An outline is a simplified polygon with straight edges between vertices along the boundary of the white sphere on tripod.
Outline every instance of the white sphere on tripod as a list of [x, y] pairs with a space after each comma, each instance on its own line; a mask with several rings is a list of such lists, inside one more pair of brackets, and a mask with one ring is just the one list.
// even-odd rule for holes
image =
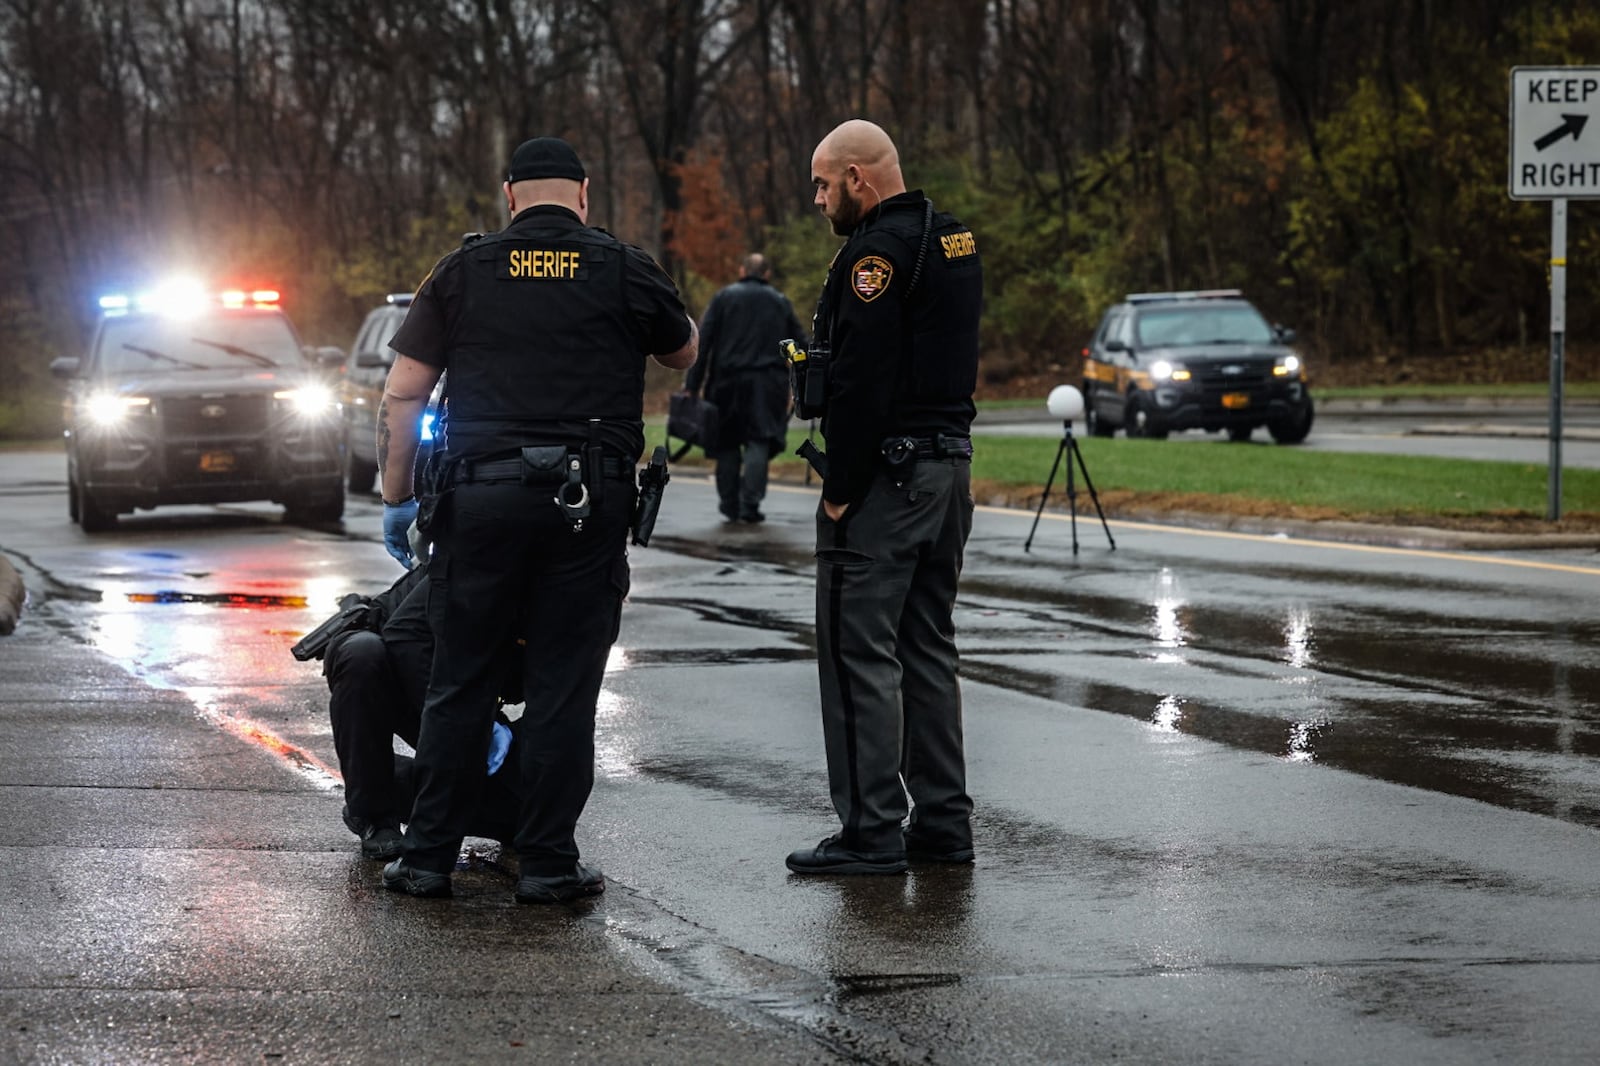
[[1049, 394], [1047, 400], [1047, 409], [1054, 416], [1066, 421], [1076, 420], [1082, 416], [1084, 409], [1084, 399], [1079, 389], [1071, 385], [1061, 385], [1054, 388]]

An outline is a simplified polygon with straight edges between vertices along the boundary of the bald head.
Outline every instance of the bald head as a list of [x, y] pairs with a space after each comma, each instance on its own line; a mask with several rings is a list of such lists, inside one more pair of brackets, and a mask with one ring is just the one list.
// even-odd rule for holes
[[815, 201], [837, 234], [844, 235], [852, 231], [866, 213], [883, 200], [906, 191], [897, 150], [892, 140], [882, 128], [866, 120], [854, 119], [840, 124], [818, 143], [812, 158], [812, 179], [817, 191]]
[[760, 278], [764, 279], [770, 274], [770, 266], [765, 256], [759, 253], [751, 253], [744, 257], [741, 264], [741, 276], [747, 278]]
[[816, 156], [840, 167], [855, 164], [875, 175], [881, 175], [887, 179], [890, 173], [899, 174], [898, 153], [889, 135], [880, 127], [866, 120], [852, 119], [841, 124], [824, 137], [816, 149]]

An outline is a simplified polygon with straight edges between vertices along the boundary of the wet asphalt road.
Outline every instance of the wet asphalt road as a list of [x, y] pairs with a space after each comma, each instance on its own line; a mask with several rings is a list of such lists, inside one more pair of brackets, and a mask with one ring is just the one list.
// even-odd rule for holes
[[0, 1060], [64, 1062], [215, 1058], [493, 1060], [1003, 1062], [1593, 1062], [1599, 1053], [1600, 902], [1600, 556], [1592, 549], [1504, 552], [1402, 550], [1113, 522], [1114, 552], [1093, 516], [1080, 515], [1076, 558], [1065, 515], [1048, 515], [1028, 555], [1021, 550], [1032, 515], [980, 510], [958, 609], [979, 862], [974, 869], [916, 869], [905, 879], [795, 880], [781, 857], [830, 831], [814, 691], [809, 545], [814, 494], [777, 486], [765, 526], [721, 526], [703, 479], [674, 480], [654, 547], [634, 552], [634, 585], [600, 709], [599, 778], [579, 840], [613, 883], [592, 908], [516, 909], [505, 877], [483, 862], [457, 876], [457, 899], [436, 904], [388, 897], [342, 827], [321, 677], [286, 652], [346, 591], [379, 588], [397, 572], [377, 542], [377, 501], [352, 499], [343, 530], [290, 528], [269, 505], [165, 510], [126, 519], [117, 534], [87, 539], [66, 523], [59, 456], [0, 455], [0, 544], [34, 595], [19, 632], [0, 643], [0, 843]]
[[[1497, 400], [1343, 400], [1319, 400], [1313, 433], [1297, 449], [1315, 451], [1396, 454], [1492, 461], [1515, 461], [1547, 466], [1550, 460], [1548, 399], [1520, 397]], [[1560, 461], [1562, 468], [1600, 468], [1600, 402], [1587, 398], [1564, 401]], [[1048, 415], [1042, 399], [1037, 407], [1018, 407], [980, 412], [977, 431], [995, 434], [1058, 437], [1062, 424]], [[1192, 430], [1173, 434], [1174, 441], [1209, 441], [1237, 448], [1225, 435]], [[1274, 447], [1269, 434], [1258, 429], [1251, 444], [1260, 447]], [[1073, 429], [1080, 438], [1088, 433], [1081, 420]]]

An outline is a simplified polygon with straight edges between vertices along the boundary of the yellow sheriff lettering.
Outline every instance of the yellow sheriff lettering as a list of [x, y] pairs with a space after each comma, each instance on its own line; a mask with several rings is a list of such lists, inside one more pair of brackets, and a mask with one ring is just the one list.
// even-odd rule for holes
[[511, 249], [508, 253], [508, 274], [509, 278], [552, 279], [571, 279], [576, 277], [581, 260], [581, 252], [568, 250], [534, 249]]
[[976, 254], [976, 245], [974, 237], [970, 230], [942, 236], [940, 239], [944, 255], [947, 260]]

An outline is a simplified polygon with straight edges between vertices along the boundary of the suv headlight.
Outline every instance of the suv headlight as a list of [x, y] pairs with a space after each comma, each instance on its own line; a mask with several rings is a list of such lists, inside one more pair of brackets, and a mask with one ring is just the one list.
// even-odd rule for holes
[[279, 391], [274, 393], [274, 399], [289, 406], [295, 413], [304, 416], [317, 416], [332, 413], [337, 405], [332, 389], [324, 385], [312, 384], [293, 389]]
[[148, 410], [151, 402], [148, 397], [122, 395], [111, 393], [97, 393], [88, 397], [85, 402], [85, 411], [90, 421], [99, 427], [108, 428], [122, 424], [126, 418], [137, 411]]
[[1299, 377], [1302, 369], [1301, 361], [1297, 355], [1291, 354], [1278, 358], [1273, 369], [1274, 376], [1280, 377], [1295, 378]]
[[1172, 381], [1182, 382], [1190, 380], [1191, 374], [1187, 369], [1180, 365], [1163, 360], [1158, 360], [1150, 367], [1151, 378], [1157, 382]]

